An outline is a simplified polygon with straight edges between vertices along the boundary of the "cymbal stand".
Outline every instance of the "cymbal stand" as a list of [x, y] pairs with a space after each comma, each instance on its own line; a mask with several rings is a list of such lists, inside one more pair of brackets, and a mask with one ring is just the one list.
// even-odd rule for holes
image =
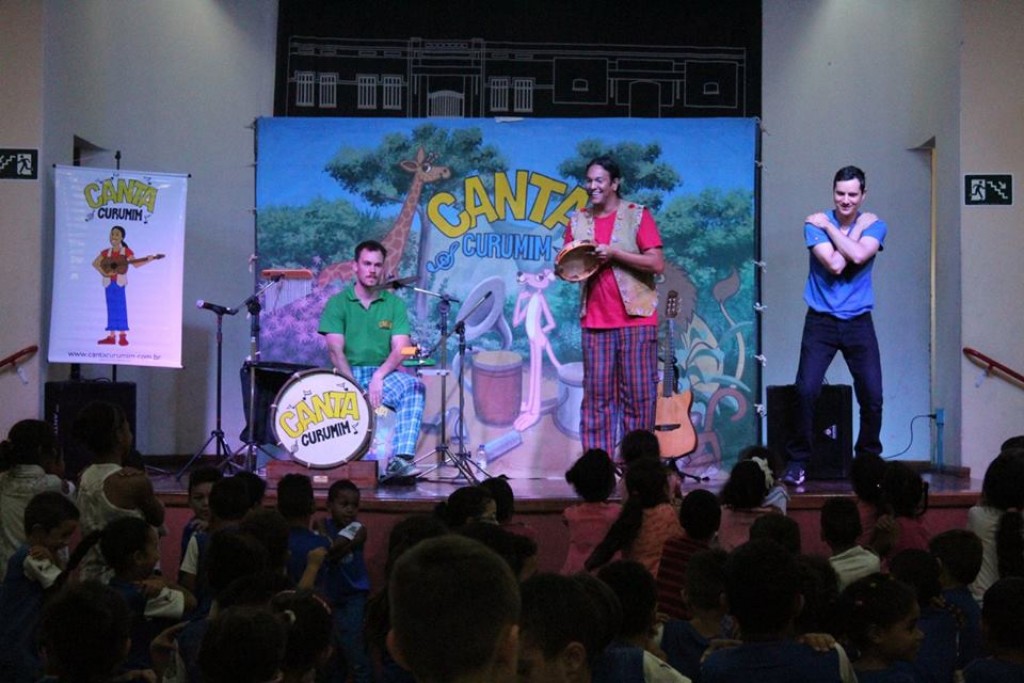
[[250, 316], [249, 392], [248, 413], [246, 418], [245, 441], [233, 455], [238, 455], [245, 452], [243, 464], [239, 465], [232, 461], [231, 466], [237, 469], [243, 469], [249, 472], [255, 472], [257, 468], [256, 450], [258, 450], [271, 459], [278, 459], [257, 441], [255, 429], [256, 379], [256, 367], [259, 361], [260, 354], [258, 345], [260, 328], [260, 317], [262, 306], [260, 299], [264, 292], [283, 278], [284, 274], [279, 274], [272, 277], [243, 302]]
[[195, 461], [202, 457], [206, 449], [211, 443], [215, 443], [215, 455], [220, 462], [217, 466], [222, 467], [229, 465], [232, 452], [225, 439], [222, 427], [222, 362], [223, 340], [222, 328], [224, 315], [234, 315], [238, 310], [206, 302], [202, 307], [215, 313], [217, 318], [216, 333], [216, 414], [215, 429], [211, 431], [209, 438], [192, 456], [188, 462], [177, 472], [174, 479], [179, 480]]
[[[415, 460], [416, 464], [436, 456], [435, 462], [424, 471], [418, 474], [417, 478], [423, 478], [447, 464], [454, 466], [459, 471], [459, 476], [474, 484], [478, 484], [479, 480], [475, 475], [471, 466], [471, 460], [466, 454], [463, 444], [459, 453], [452, 453], [447, 428], [447, 376], [450, 371], [448, 364], [447, 344], [449, 336], [448, 323], [451, 302], [458, 302], [458, 300], [446, 295], [415, 287], [410, 287], [415, 291], [440, 298], [438, 306], [440, 338], [438, 343], [440, 347], [440, 361], [441, 369], [438, 373], [441, 377], [441, 417], [439, 442], [433, 451]], [[486, 300], [486, 296], [477, 303], [474, 309]], [[460, 444], [465, 442], [460, 433]], [[463, 426], [461, 422], [458, 429], [462, 430]], [[464, 347], [464, 333], [462, 337]]]

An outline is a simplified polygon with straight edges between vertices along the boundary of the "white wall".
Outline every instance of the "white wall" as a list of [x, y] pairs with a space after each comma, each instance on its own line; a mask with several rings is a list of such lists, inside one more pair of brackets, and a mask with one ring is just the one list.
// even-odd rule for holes
[[[973, 0], [966, 4], [962, 64], [962, 96], [961, 157], [963, 173], [1010, 173], [1014, 175], [1014, 207], [962, 207], [962, 257], [960, 264], [963, 295], [963, 345], [972, 347], [1020, 372], [1024, 372], [1024, 314], [1024, 278], [1020, 269], [1024, 246], [1024, 101], [1024, 48], [1019, 39], [1024, 23], [1024, 4], [1016, 0], [983, 1]], [[965, 360], [961, 364], [964, 460], [980, 476], [1006, 437], [1024, 432], [1024, 393], [1019, 386], [992, 377], [976, 387], [980, 367]]]
[[[878, 214], [890, 224], [887, 242], [875, 265], [876, 308], [874, 315], [882, 356], [885, 407], [882, 437], [886, 455], [893, 455], [910, 445], [912, 418], [945, 406], [948, 421], [954, 423], [957, 404], [942, 404], [953, 397], [932, 398], [929, 385], [931, 303], [929, 281], [930, 215], [930, 154], [912, 149], [935, 137], [940, 159], [940, 187], [949, 186], [959, 147], [956, 123], [959, 3], [954, 0], [907, 0], [900, 2], [851, 2], [847, 0], [765, 0], [763, 37], [764, 159], [762, 216], [764, 259], [767, 263], [763, 298], [768, 308], [764, 318], [765, 384], [788, 384], [795, 378], [805, 306], [801, 299], [809, 258], [803, 245], [802, 221], [809, 213], [831, 207], [832, 174], [847, 163], [862, 167], [868, 176], [864, 209]], [[929, 420], [916, 420], [913, 427], [913, 445], [903, 457], [924, 460], [930, 458]], [[844, 363], [837, 359], [826, 377], [830, 383], [852, 383]], [[944, 254], [956, 251], [955, 234], [940, 236]], [[946, 461], [956, 457], [947, 447]]]

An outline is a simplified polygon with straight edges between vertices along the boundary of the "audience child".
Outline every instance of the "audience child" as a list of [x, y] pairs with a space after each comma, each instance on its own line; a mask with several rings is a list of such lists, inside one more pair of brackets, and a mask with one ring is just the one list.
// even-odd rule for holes
[[982, 620], [985, 648], [990, 656], [977, 659], [964, 670], [965, 683], [1000, 683], [1024, 681], [1024, 577], [1009, 577], [998, 580], [988, 590], [982, 610]]
[[876, 573], [852, 582], [841, 595], [840, 611], [844, 634], [859, 654], [854, 664], [858, 682], [863, 683], [914, 683], [918, 680], [913, 673], [909, 663], [915, 659], [925, 637], [918, 625], [920, 610], [913, 588], [885, 574]]
[[67, 492], [64, 481], [59, 475], [48, 473], [48, 469], [59, 473], [62, 468], [57, 438], [51, 425], [41, 420], [21, 420], [10, 429], [7, 439], [0, 443], [0, 460], [10, 468], [0, 474], [0, 579], [5, 575], [7, 561], [27, 539], [23, 526], [24, 510], [33, 496], [44, 491]]
[[[409, 683], [415, 680], [410, 673], [395, 662], [386, 647], [386, 640], [390, 627], [389, 603], [387, 583], [386, 585], [369, 598], [366, 610], [365, 629], [367, 645], [379, 680], [383, 683]], [[389, 534], [387, 556], [384, 570], [385, 578], [389, 579], [394, 565], [400, 556], [422, 541], [447, 534], [447, 528], [439, 519], [432, 515], [412, 515], [396, 523]]]
[[488, 490], [480, 486], [463, 486], [452, 492], [445, 501], [438, 503], [435, 507], [435, 515], [445, 523], [448, 528], [454, 531], [471, 522], [478, 522], [497, 523], [496, 517], [497, 507], [494, 499]]
[[261, 508], [250, 509], [238, 524], [238, 531], [243, 534], [252, 538], [263, 546], [267, 552], [267, 558], [268, 568], [281, 574], [285, 574], [287, 570], [288, 552], [288, 542], [290, 529], [288, 523], [277, 509]]
[[575, 578], [553, 574], [538, 574], [523, 582], [521, 589], [522, 606], [519, 623], [518, 677], [519, 683], [590, 683], [595, 663], [609, 641], [601, 639], [607, 632], [600, 613], [587, 591]]
[[681, 481], [673, 460], [663, 460], [661, 456], [660, 443], [654, 432], [643, 429], [638, 429], [630, 432], [624, 436], [620, 445], [619, 456], [622, 477], [619, 482], [619, 490], [620, 498], [625, 502], [628, 498], [628, 491], [625, 481], [625, 475], [633, 463], [642, 460], [648, 460], [662, 463], [668, 474], [668, 481], [669, 499], [675, 505], [681, 492]]
[[509, 565], [517, 579], [521, 582], [536, 573], [538, 547], [536, 542], [528, 537], [511, 532], [500, 526], [485, 522], [475, 522], [463, 526], [458, 533], [469, 538], [479, 541], [502, 557]]
[[608, 454], [602, 449], [588, 449], [565, 474], [565, 479], [585, 502], [568, 507], [562, 514], [569, 533], [567, 556], [560, 572], [567, 575], [582, 571], [586, 560], [605, 536], [621, 511], [621, 505], [607, 501], [615, 487], [615, 466]]
[[713, 639], [730, 638], [734, 636], [722, 599], [724, 588], [724, 571], [728, 554], [719, 548], [699, 551], [689, 558], [685, 579], [684, 598], [691, 617], [688, 621], [674, 618], [664, 622], [660, 646], [665, 653], [668, 664], [696, 683], [702, 681], [700, 665], [701, 660]]
[[741, 450], [737, 460], [747, 460], [760, 459], [766, 463], [772, 475], [773, 482], [761, 502], [760, 507], [776, 507], [785, 515], [790, 495], [785, 485], [781, 484], [781, 478], [785, 471], [787, 464], [785, 458], [765, 446], [757, 445], [752, 445]]
[[684, 535], [668, 539], [664, 545], [657, 575], [659, 612], [673, 619], [688, 619], [691, 615], [682, 596], [682, 589], [686, 582], [688, 562], [693, 555], [709, 548], [719, 528], [721, 517], [721, 510], [717, 496], [704, 489], [694, 489], [683, 498], [679, 511], [679, 519]]
[[636, 648], [642, 651], [644, 678], [648, 683], [661, 682], [688, 682], [688, 680], [651, 651], [657, 648], [652, 640], [655, 632], [657, 599], [657, 589], [655, 579], [642, 564], [633, 561], [619, 560], [604, 566], [597, 573], [597, 577], [609, 586], [618, 598], [622, 611], [622, 619], [614, 643], [616, 647]]
[[[48, 669], [52, 677], [43, 678], [41, 682], [68, 683], [106, 683], [114, 681], [128, 650], [131, 616], [128, 606], [117, 591], [96, 581], [85, 581], [68, 585], [58, 592], [43, 610], [40, 622], [40, 634]], [[123, 677], [117, 675], [116, 680], [123, 681]], [[3, 678], [8, 682], [17, 679]]]
[[516, 676], [520, 603], [518, 584], [507, 564], [492, 551], [475, 541], [454, 534], [423, 541], [402, 555], [395, 564], [389, 584], [391, 628], [388, 638], [389, 649], [398, 661], [413, 674], [419, 683], [502, 683], [514, 681]]
[[963, 529], [951, 529], [934, 536], [929, 543], [929, 549], [940, 565], [940, 581], [943, 601], [958, 613], [958, 650], [956, 668], [961, 670], [972, 661], [982, 655], [981, 610], [970, 591], [969, 586], [975, 579], [981, 567], [983, 550], [981, 540], [973, 532]]
[[323, 671], [331, 655], [332, 647], [332, 611], [326, 601], [314, 592], [307, 590], [286, 590], [276, 595], [270, 602], [270, 609], [281, 617], [286, 627], [286, 644], [282, 665], [282, 683], [312, 683], [318, 671]]
[[213, 484], [223, 478], [223, 474], [220, 469], [210, 465], [203, 465], [191, 471], [189, 475], [188, 486], [188, 504], [194, 516], [187, 522], [183, 528], [181, 539], [181, 558], [184, 559], [190, 539], [198, 531], [206, 531], [210, 522], [210, 511], [209, 498]]
[[125, 599], [131, 614], [131, 648], [126, 657], [125, 667], [130, 670], [151, 669], [150, 642], [160, 633], [195, 608], [195, 598], [188, 591], [152, 573], [159, 559], [159, 542], [157, 531], [143, 520], [133, 517], [124, 517], [112, 521], [100, 532], [95, 532], [83, 539], [81, 545], [87, 547], [98, 543], [103, 556], [114, 573], [108, 584]]
[[45, 491], [34, 496], [25, 507], [22, 523], [26, 533], [26, 541], [9, 559], [6, 573], [0, 586], [0, 679], [6, 683], [34, 683], [42, 674], [42, 665], [37, 646], [37, 628], [45, 596], [56, 591], [65, 577], [66, 570], [61, 558], [78, 527], [79, 510], [68, 498], [56, 491]]
[[525, 536], [535, 541], [537, 540], [537, 534], [535, 529], [525, 522], [513, 521], [515, 510], [514, 493], [508, 479], [505, 475], [484, 479], [479, 485], [488, 490], [495, 500], [496, 510], [495, 518], [498, 524], [510, 532]]
[[277, 508], [289, 525], [289, 558], [287, 564], [287, 574], [297, 587], [322, 588], [320, 569], [327, 552], [331, 548], [332, 542], [311, 529], [312, 516], [315, 510], [315, 498], [311, 480], [308, 476], [300, 474], [287, 474], [278, 482], [277, 493]]
[[367, 538], [367, 528], [357, 520], [360, 502], [360, 491], [354, 483], [345, 478], [334, 482], [329, 488], [327, 504], [328, 516], [318, 521], [318, 530], [331, 544], [322, 568], [322, 591], [327, 598], [333, 612], [333, 642], [337, 656], [330, 680], [346, 681], [346, 664], [355, 683], [364, 683], [372, 680], [371, 665], [363, 634], [363, 624], [367, 599], [370, 589], [370, 581], [364, 557], [364, 549]]
[[831, 638], [840, 630], [836, 617], [836, 606], [840, 595], [838, 577], [827, 558], [818, 555], [795, 555], [799, 571], [800, 589], [803, 600], [803, 606], [794, 622], [795, 633], [813, 638], [812, 634], [828, 634]]
[[[856, 544], [869, 548], [874, 549], [873, 541], [877, 538], [876, 523], [881, 514], [882, 496], [882, 481], [885, 475], [886, 463], [877, 453], [863, 452], [854, 459], [851, 465], [850, 481], [854, 492], [862, 530]], [[881, 530], [883, 538], [886, 529]]]
[[970, 590], [980, 604], [988, 587], [1001, 577], [1024, 576], [1024, 493], [1024, 450], [1011, 449], [1002, 452], [989, 465], [984, 476], [980, 502], [968, 510], [967, 528], [977, 534], [983, 544], [983, 557], [981, 569]]
[[212, 534], [239, 522], [249, 508], [245, 484], [234, 476], [213, 482], [210, 492], [210, 521], [205, 530], [195, 532], [188, 544], [179, 569], [179, 584], [196, 596], [197, 608], [193, 618], [204, 616], [210, 609], [211, 596], [204, 570], [205, 558]]
[[897, 461], [887, 462], [882, 484], [882, 505], [887, 515], [891, 515], [895, 526], [891, 546], [887, 549], [876, 541], [874, 548], [881, 550], [880, 554], [883, 559], [889, 558], [906, 549], [927, 550], [930, 535], [923, 523], [922, 517], [927, 508], [927, 486], [920, 475], [905, 463]]
[[860, 514], [856, 502], [848, 498], [832, 497], [827, 500], [822, 507], [820, 515], [821, 539], [829, 546], [831, 553], [829, 560], [838, 577], [840, 591], [858, 579], [880, 571], [880, 559], [875, 553], [857, 544], [857, 539], [861, 536], [862, 530]]
[[754, 520], [749, 532], [749, 540], [764, 538], [774, 540], [795, 555], [801, 554], [802, 544], [799, 526], [796, 521], [784, 515], [772, 514], [760, 517]]
[[781, 510], [776, 506], [762, 507], [761, 503], [774, 484], [774, 479], [768, 463], [760, 457], [749, 460], [740, 460], [734, 465], [729, 478], [720, 492], [720, 499], [722, 507], [721, 520], [718, 536], [718, 545], [728, 552], [748, 541], [750, 528], [756, 519], [767, 514], [782, 514]]
[[253, 472], [242, 470], [231, 476], [243, 484], [248, 497], [249, 509], [257, 509], [263, 506], [263, 502], [267, 486], [266, 480]]
[[[131, 516], [143, 519], [152, 526], [160, 527], [164, 520], [164, 507], [155, 494], [152, 483], [145, 472], [122, 465], [131, 452], [133, 437], [127, 417], [120, 405], [95, 400], [83, 407], [73, 422], [73, 433], [93, 455], [93, 463], [81, 472], [77, 502], [81, 511], [81, 524], [83, 536], [102, 530], [109, 522], [121, 517]], [[105, 582], [112, 574], [104, 563], [98, 548], [94, 547], [81, 563], [80, 578], [85, 579], [95, 578]]]
[[203, 639], [199, 654], [199, 666], [201, 670], [203, 683], [263, 683], [280, 680], [287, 642], [287, 627], [284, 619], [265, 607], [236, 606], [226, 609], [213, 618]]
[[668, 539], [683, 535], [675, 509], [670, 505], [666, 469], [658, 460], [642, 459], [634, 462], [626, 473], [626, 483], [629, 495], [618, 517], [585, 563], [585, 569], [593, 571], [608, 563], [616, 553], [621, 552], [623, 558], [640, 562], [653, 576], [657, 573], [664, 544]]
[[911, 586], [915, 591], [920, 609], [918, 626], [924, 634], [924, 640], [912, 664], [919, 680], [947, 683], [953, 681], [957, 658], [957, 637], [959, 625], [957, 616], [951, 608], [940, 600], [941, 588], [939, 578], [940, 570], [938, 560], [926, 550], [908, 549], [897, 554], [890, 560], [889, 567], [893, 577]]
[[702, 680], [706, 683], [718, 683], [724, 681], [800, 682], [851, 681], [856, 680], [843, 649], [837, 645], [823, 653], [794, 639], [795, 621], [801, 606], [801, 588], [797, 560], [791, 553], [774, 541], [762, 539], [740, 545], [727, 559], [725, 571], [725, 594], [728, 608], [738, 627], [742, 643], [734, 647], [715, 651], [706, 658], [702, 666]]

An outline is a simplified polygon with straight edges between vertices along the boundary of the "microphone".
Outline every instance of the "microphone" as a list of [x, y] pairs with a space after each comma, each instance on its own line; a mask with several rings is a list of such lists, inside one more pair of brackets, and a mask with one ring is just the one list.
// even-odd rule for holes
[[196, 301], [196, 308], [209, 310], [218, 315], [233, 315], [237, 313], [237, 310], [200, 299]]

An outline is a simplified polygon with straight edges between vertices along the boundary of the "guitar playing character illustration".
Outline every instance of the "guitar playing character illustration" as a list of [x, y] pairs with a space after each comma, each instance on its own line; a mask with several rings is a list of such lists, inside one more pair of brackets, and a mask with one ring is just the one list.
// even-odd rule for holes
[[127, 273], [129, 266], [139, 268], [155, 260], [164, 258], [164, 254], [157, 254], [136, 258], [125, 241], [126, 231], [124, 227], [116, 225], [111, 228], [109, 235], [110, 248], [102, 250], [92, 263], [93, 268], [100, 274], [103, 287], [107, 313], [106, 336], [96, 342], [100, 345], [128, 345], [127, 333], [129, 329], [126, 297]]
[[693, 452], [697, 445], [697, 434], [690, 418], [689, 412], [693, 401], [692, 392], [688, 389], [682, 392], [677, 392], [677, 369], [675, 353], [675, 319], [678, 314], [679, 293], [673, 290], [668, 293], [665, 313], [667, 328], [666, 355], [656, 405], [655, 433], [659, 443], [662, 459], [675, 459]]
[[126, 274], [129, 265], [136, 265], [148, 263], [154, 260], [164, 259], [165, 255], [159, 253], [141, 257], [128, 259], [123, 254], [119, 254], [106, 258], [100, 260], [99, 268], [106, 276], [110, 277], [119, 274]]

